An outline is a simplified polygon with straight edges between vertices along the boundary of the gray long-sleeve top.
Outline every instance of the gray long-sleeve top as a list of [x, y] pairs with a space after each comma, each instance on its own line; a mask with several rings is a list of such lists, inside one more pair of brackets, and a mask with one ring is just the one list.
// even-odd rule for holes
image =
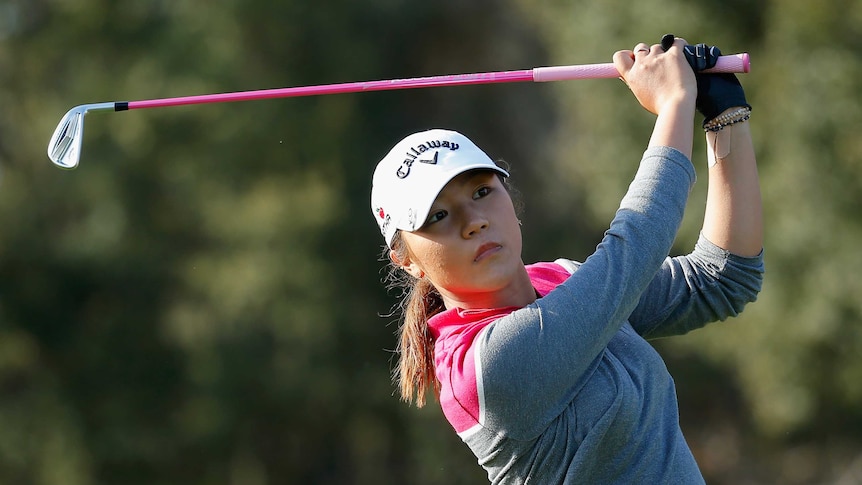
[[703, 478], [680, 429], [674, 383], [660, 356], [645, 339], [679, 334], [737, 314], [761, 291], [763, 257], [745, 258], [730, 254], [701, 237], [691, 255], [667, 257], [680, 223], [695, 174], [689, 160], [678, 151], [664, 147], [647, 148], [637, 173], [600, 245], [582, 264], [566, 260], [528, 265], [528, 271], [540, 298], [526, 307], [479, 310], [449, 309], [428, 321], [435, 340], [436, 374], [441, 383], [440, 403], [448, 420], [496, 484], [560, 484], [703, 483]]

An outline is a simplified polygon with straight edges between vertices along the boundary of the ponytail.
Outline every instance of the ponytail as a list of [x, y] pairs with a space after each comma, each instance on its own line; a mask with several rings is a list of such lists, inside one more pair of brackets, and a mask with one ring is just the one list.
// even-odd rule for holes
[[[396, 351], [399, 356], [398, 366], [392, 373], [393, 383], [399, 388], [401, 399], [409, 404], [415, 402], [417, 407], [423, 407], [426, 402], [426, 394], [429, 387], [433, 389], [435, 396], [439, 396], [440, 384], [436, 377], [434, 361], [434, 339], [428, 327], [428, 319], [444, 310], [443, 300], [434, 286], [425, 278], [414, 278], [394, 263], [390, 263], [387, 279], [389, 288], [401, 288], [403, 296], [400, 306], [401, 314], [401, 321], [398, 328], [398, 343]], [[406, 255], [406, 248], [400, 237], [400, 233], [396, 233], [391, 246], [402, 261]], [[387, 248], [385, 259], [389, 260]]]

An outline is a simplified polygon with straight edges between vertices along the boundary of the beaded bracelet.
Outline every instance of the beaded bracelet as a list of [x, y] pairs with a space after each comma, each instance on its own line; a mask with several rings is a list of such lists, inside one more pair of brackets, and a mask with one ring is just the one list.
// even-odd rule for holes
[[741, 107], [733, 111], [720, 115], [707, 122], [703, 126], [705, 132], [717, 132], [728, 126], [749, 120], [750, 119], [751, 109], [748, 107]]

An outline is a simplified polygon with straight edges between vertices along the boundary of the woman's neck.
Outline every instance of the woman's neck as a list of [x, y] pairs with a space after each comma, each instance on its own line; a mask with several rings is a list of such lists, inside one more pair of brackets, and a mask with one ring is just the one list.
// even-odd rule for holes
[[483, 292], [479, 291], [455, 293], [446, 291], [440, 291], [446, 309], [458, 308], [463, 309], [483, 309], [517, 307], [518, 308], [526, 306], [534, 302], [539, 297], [524, 266], [522, 264], [521, 269], [515, 277], [511, 279], [509, 284], [501, 288]]

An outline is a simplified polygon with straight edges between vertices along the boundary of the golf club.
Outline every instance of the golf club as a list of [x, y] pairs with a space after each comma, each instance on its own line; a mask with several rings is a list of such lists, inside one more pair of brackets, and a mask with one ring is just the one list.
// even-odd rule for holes
[[[58, 167], [65, 169], [75, 169], [79, 163], [83, 139], [84, 117], [88, 112], [109, 111], [122, 111], [136, 109], [280, 98], [416, 88], [516, 82], [543, 82], [584, 79], [618, 78], [619, 73], [612, 63], [542, 67], [522, 70], [434, 76], [400, 79], [270, 89], [122, 102], [107, 102], [79, 105], [69, 110], [58, 124], [48, 144], [47, 153], [50, 160]], [[750, 69], [750, 61], [747, 52], [733, 55], [720, 56], [714, 68], [704, 71], [716, 73], [747, 73]]]

